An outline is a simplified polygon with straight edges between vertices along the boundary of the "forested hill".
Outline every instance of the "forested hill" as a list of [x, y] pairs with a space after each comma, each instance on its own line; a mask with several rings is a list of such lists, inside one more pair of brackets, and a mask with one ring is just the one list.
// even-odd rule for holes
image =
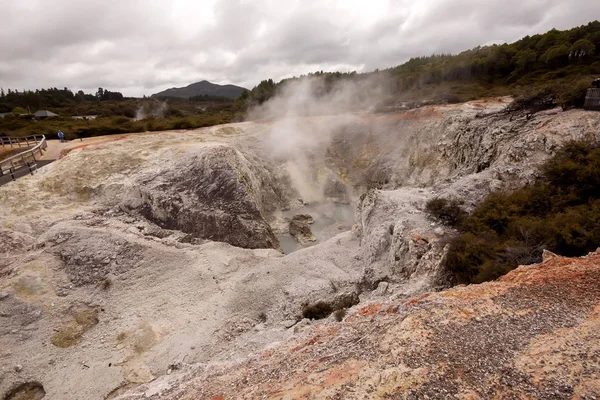
[[151, 97], [158, 98], [189, 98], [201, 96], [205, 96], [224, 97], [233, 99], [238, 97], [245, 89], [241, 87], [229, 84], [230, 85], [222, 85], [214, 84], [205, 80], [191, 84], [185, 87], [177, 88], [171, 88], [152, 95]]
[[514, 95], [544, 92], [552, 94], [558, 103], [565, 106], [580, 106], [592, 78], [600, 75], [600, 21], [593, 21], [586, 25], [563, 31], [554, 29], [546, 33], [525, 37], [515, 43], [486, 46], [479, 46], [456, 55], [443, 54], [414, 58], [403, 64], [389, 69], [360, 74], [355, 72], [345, 73], [336, 72], [328, 73], [319, 72], [302, 77], [283, 80], [276, 84], [272, 79], [264, 80], [237, 102], [245, 106], [259, 104], [270, 98], [288, 82], [306, 77], [322, 77], [325, 91], [339, 81], [368, 79], [374, 77], [383, 77], [376, 82], [383, 82], [390, 99], [408, 101], [459, 102], [487, 96], [510, 94]]

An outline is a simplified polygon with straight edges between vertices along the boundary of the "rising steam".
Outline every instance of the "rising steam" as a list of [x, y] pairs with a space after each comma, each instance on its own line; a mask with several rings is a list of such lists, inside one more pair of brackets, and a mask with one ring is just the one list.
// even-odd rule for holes
[[281, 86], [276, 96], [262, 104], [251, 109], [248, 114], [248, 120], [274, 120], [288, 117], [305, 116], [332, 115], [353, 112], [367, 112], [372, 110], [387, 99], [390, 93], [389, 77], [383, 73], [366, 76], [365, 77], [343, 78], [333, 81], [321, 76], [312, 76], [288, 81]]
[[359, 125], [358, 120], [361, 113], [369, 113], [385, 101], [389, 94], [389, 86], [385, 74], [375, 74], [367, 77], [343, 78], [333, 82], [322, 76], [313, 76], [289, 81], [282, 86], [274, 97], [262, 104], [251, 109], [248, 113], [248, 119], [269, 123], [271, 127], [267, 142], [268, 155], [282, 165], [286, 170], [293, 186], [303, 201], [311, 203], [327, 202], [326, 189], [330, 184], [346, 185], [349, 193], [352, 189], [339, 177], [339, 171], [328, 170], [325, 166], [326, 151], [331, 145], [332, 139], [350, 127]]
[[134, 120], [136, 121], [152, 117], [155, 118], [163, 118], [168, 107], [166, 102], [154, 101], [150, 102], [146, 102], [139, 107], [136, 111], [136, 114]]

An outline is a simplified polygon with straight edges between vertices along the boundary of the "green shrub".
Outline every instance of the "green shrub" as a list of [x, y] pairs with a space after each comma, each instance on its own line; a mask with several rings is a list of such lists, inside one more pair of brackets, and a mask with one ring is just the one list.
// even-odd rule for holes
[[[444, 265], [458, 283], [476, 283], [494, 279], [521, 265], [540, 262], [543, 248], [567, 256], [580, 256], [600, 247], [600, 147], [586, 142], [572, 142], [567, 144], [542, 166], [543, 177], [536, 183], [508, 194], [502, 193], [492, 193], [469, 215], [463, 217], [462, 222], [456, 224], [460, 233], [452, 242]], [[453, 213], [446, 210], [454, 210], [453, 201], [434, 199], [427, 209], [440, 219], [452, 220]]]
[[336, 320], [336, 321], [340, 322], [345, 318], [346, 314], [347, 314], [346, 309], [339, 309], [334, 312], [334, 316]]
[[172, 125], [172, 129], [191, 129], [195, 128], [195, 125], [193, 121], [189, 119], [183, 118], [179, 118], [173, 122]]
[[111, 119], [111, 123], [114, 125], [122, 125], [127, 123], [131, 120], [128, 118], [123, 116], [120, 116], [116, 117], [112, 117]]
[[585, 102], [585, 98], [587, 93], [587, 89], [591, 86], [590, 85], [591, 78], [585, 77], [585, 78], [574, 81], [562, 88], [558, 93], [557, 99], [557, 103], [564, 108], [578, 107], [582, 108]]
[[462, 202], [455, 199], [436, 198], [429, 200], [426, 204], [426, 211], [435, 219], [447, 225], [457, 227], [461, 225], [467, 215], [465, 211], [461, 208]]

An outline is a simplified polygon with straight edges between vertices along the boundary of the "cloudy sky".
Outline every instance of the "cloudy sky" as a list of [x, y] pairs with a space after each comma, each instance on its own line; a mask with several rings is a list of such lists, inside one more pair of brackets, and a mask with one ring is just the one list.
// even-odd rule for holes
[[276, 80], [318, 70], [364, 71], [398, 65], [411, 57], [442, 52], [457, 52], [479, 45], [514, 41], [528, 34], [542, 33], [552, 28], [567, 29], [600, 18], [600, 0], [594, 0], [236, 0], [0, 0], [2, 27], [0, 43], [0, 87], [20, 90], [47, 87], [62, 87], [93, 92], [99, 87], [122, 91], [125, 96], [148, 95], [173, 86], [182, 86], [204, 79], [219, 83], [232, 83], [251, 88], [261, 80], [270, 77]]

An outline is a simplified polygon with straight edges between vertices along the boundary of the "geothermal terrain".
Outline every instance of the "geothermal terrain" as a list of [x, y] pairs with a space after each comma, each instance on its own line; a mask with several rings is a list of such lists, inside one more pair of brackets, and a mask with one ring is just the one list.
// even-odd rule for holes
[[273, 398], [570, 398], [592, 399], [600, 397], [598, 331], [599, 284], [598, 253], [575, 261], [547, 254], [544, 264], [516, 270], [498, 282], [450, 289], [441, 265], [451, 230], [430, 220], [423, 211], [426, 200], [440, 195], [461, 198], [468, 210], [493, 190], [510, 190], [534, 180], [539, 165], [565, 142], [574, 139], [600, 139], [600, 114], [578, 110], [550, 110], [531, 115], [504, 112], [511, 98], [496, 98], [456, 105], [424, 107], [404, 112], [381, 114], [357, 113], [246, 122], [196, 130], [139, 134], [73, 143], [63, 157], [33, 175], [0, 187], [0, 395], [6, 399]]

